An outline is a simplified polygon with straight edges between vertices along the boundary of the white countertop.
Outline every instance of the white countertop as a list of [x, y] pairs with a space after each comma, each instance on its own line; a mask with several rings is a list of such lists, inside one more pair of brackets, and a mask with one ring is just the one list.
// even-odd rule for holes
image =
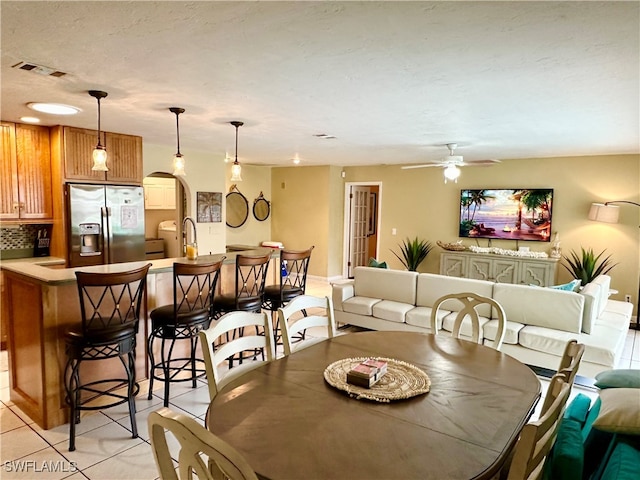
[[0, 264], [2, 270], [19, 274], [30, 278], [38, 282], [52, 285], [76, 282], [75, 271], [102, 273], [116, 273], [136, 269], [148, 264], [152, 264], [149, 273], [158, 273], [171, 271], [175, 262], [186, 263], [204, 263], [218, 261], [225, 256], [224, 264], [231, 264], [235, 262], [235, 258], [238, 254], [249, 255], [263, 255], [270, 252], [274, 258], [279, 255], [278, 249], [264, 248], [257, 248], [252, 250], [241, 251], [199, 256], [197, 260], [189, 260], [185, 257], [158, 259], [114, 264], [71, 268], [49, 268], [58, 265], [64, 265], [64, 259], [52, 257], [41, 257], [3, 260]]

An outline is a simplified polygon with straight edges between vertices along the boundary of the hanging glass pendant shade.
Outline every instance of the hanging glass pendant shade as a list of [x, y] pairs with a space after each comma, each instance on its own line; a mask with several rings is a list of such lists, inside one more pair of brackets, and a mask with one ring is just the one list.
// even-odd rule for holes
[[231, 168], [231, 172], [232, 174], [230, 180], [232, 182], [237, 182], [242, 181], [241, 174], [241, 166], [238, 161], [238, 128], [244, 124], [243, 122], [239, 121], [233, 121], [229, 123], [236, 127], [236, 135], [235, 156], [235, 160]]
[[92, 154], [93, 162], [92, 171], [100, 171], [107, 172], [108, 170], [106, 163], [107, 161], [107, 154], [106, 147], [101, 142], [101, 117], [100, 100], [108, 96], [107, 92], [91, 90], [88, 93], [97, 100], [98, 110], [98, 123], [97, 144]]
[[186, 176], [185, 167], [185, 163], [184, 156], [180, 152], [179, 120], [179, 115], [185, 112], [185, 109], [177, 107], [172, 107], [168, 109], [176, 115], [177, 146], [177, 152], [174, 156], [173, 163], [173, 176]]

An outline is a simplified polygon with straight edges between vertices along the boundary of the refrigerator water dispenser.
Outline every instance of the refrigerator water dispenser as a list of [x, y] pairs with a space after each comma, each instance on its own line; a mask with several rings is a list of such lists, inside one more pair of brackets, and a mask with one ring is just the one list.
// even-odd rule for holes
[[80, 241], [80, 255], [85, 256], [100, 255], [101, 253], [99, 244], [100, 244], [101, 227], [99, 223], [82, 223], [79, 225]]

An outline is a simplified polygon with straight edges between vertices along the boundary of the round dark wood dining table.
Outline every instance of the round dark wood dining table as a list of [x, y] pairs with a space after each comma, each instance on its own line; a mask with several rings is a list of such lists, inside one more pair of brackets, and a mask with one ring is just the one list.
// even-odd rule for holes
[[[503, 465], [523, 426], [529, 419], [540, 397], [541, 383], [527, 366], [507, 355], [488, 347], [446, 336], [408, 332], [370, 331], [336, 336], [255, 369], [226, 386], [211, 402], [207, 415], [207, 427], [241, 452], [259, 476], [275, 480], [284, 479], [385, 479], [490, 479]], [[371, 356], [385, 357], [410, 363], [425, 371], [431, 380], [430, 392], [412, 398], [384, 403], [353, 398], [324, 381], [323, 372], [329, 364], [345, 358]]]

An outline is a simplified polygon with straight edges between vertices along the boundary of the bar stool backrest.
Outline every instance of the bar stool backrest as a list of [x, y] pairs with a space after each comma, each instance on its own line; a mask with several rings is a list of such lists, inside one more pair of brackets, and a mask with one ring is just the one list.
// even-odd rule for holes
[[235, 285], [235, 295], [237, 307], [239, 307], [238, 303], [241, 302], [245, 310], [251, 309], [247, 306], [255, 302], [259, 311], [262, 300], [270, 258], [270, 254], [261, 256], [257, 256], [237, 255], [236, 260]]
[[[305, 293], [306, 289], [306, 283], [308, 266], [314, 246], [311, 246], [309, 249], [302, 251], [282, 250], [280, 254], [280, 284], [281, 306], [284, 302], [284, 296], [289, 296], [293, 293], [297, 296]], [[284, 295], [286, 291], [289, 295]]]
[[118, 331], [134, 326], [136, 332], [142, 300], [146, 293], [146, 276], [151, 265], [147, 264], [139, 269], [120, 273], [100, 273], [76, 272], [77, 283], [79, 294], [83, 335], [89, 336], [104, 332]]
[[174, 317], [178, 319], [178, 313], [189, 313], [208, 310], [211, 314], [212, 305], [220, 273], [221, 268], [224, 258], [221, 261], [201, 264], [196, 264], [174, 263], [173, 268]]

